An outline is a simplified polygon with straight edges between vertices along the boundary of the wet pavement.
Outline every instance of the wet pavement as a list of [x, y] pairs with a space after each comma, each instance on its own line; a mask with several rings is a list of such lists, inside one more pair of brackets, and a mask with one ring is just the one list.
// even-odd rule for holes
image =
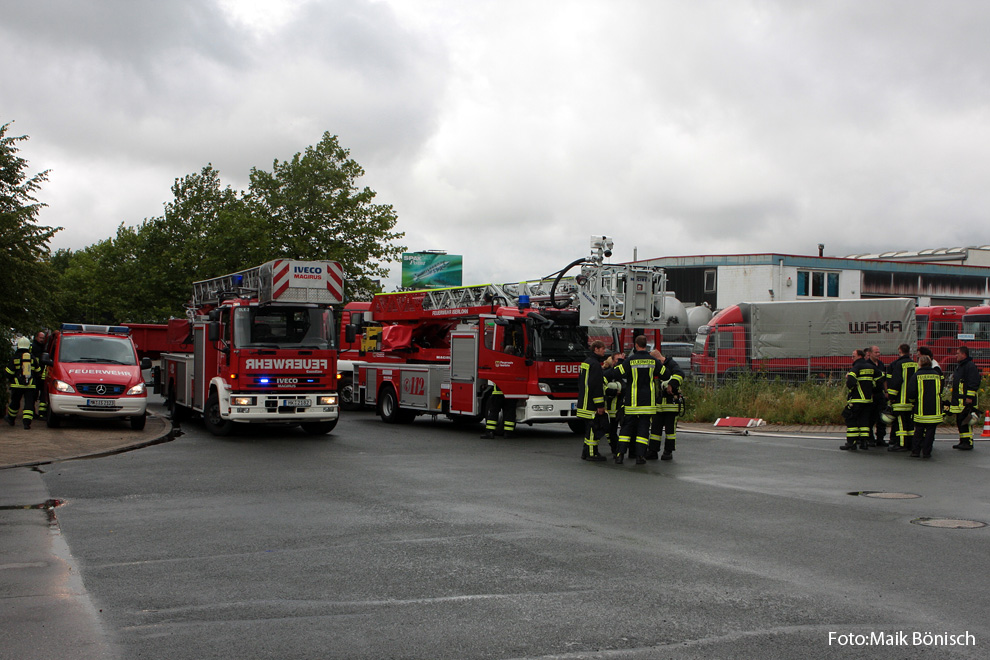
[[[414, 493], [429, 494], [434, 484], [453, 479], [450, 475], [467, 475], [462, 478], [472, 484], [458, 497], [470, 501], [473, 492], [480, 500], [470, 506], [460, 503], [451, 509], [445, 497], [443, 507], [430, 500], [421, 506], [430, 514], [425, 523], [428, 533], [417, 530], [412, 536], [419, 539], [419, 544], [440, 543], [445, 538], [450, 544], [488, 538], [492, 533], [490, 526], [499, 527], [492, 540], [517, 544], [517, 537], [540, 539], [537, 547], [553, 544], [556, 535], [568, 533], [567, 549], [561, 551], [560, 566], [552, 566], [555, 571], [565, 571], [575, 547], [581, 548], [577, 555], [598, 557], [600, 553], [629, 560], [619, 541], [633, 534], [635, 555], [661, 538], [658, 530], [638, 531], [639, 523], [626, 528], [621, 521], [588, 521], [581, 511], [571, 511], [566, 501], [579, 501], [578, 498], [565, 498], [550, 508], [552, 516], [536, 515], [529, 510], [539, 497], [522, 498], [526, 503], [519, 512], [506, 492], [506, 484], [499, 481], [513, 478], [519, 479], [516, 488], [534, 488], [540, 482], [535, 479], [537, 473], [542, 480], [553, 480], [554, 487], [550, 491], [573, 488], [582, 483], [576, 480], [588, 477], [589, 483], [580, 485], [589, 492], [605, 492], [607, 487], [619, 490], [620, 499], [630, 501], [640, 494], [639, 484], [654, 483], [665, 490], [665, 501], [669, 502], [668, 515], [676, 517], [667, 524], [678, 529], [677, 535], [664, 530], [663, 564], [679, 567], [663, 576], [668, 584], [705, 584], [709, 571], [732, 570], [739, 560], [736, 554], [728, 553], [728, 559], [716, 557], [717, 549], [730, 541], [733, 549], [749, 541], [745, 528], [732, 528], [731, 534], [714, 535], [704, 530], [726, 523], [712, 512], [723, 510], [725, 503], [691, 511], [690, 503], [726, 490], [737, 494], [731, 501], [735, 517], [749, 525], [767, 525], [771, 532], [779, 523], [816, 520], [816, 526], [831, 524], [838, 538], [838, 551], [823, 554], [822, 557], [847, 552], [862, 536], [874, 533], [876, 527], [904, 523], [899, 518], [883, 513], [866, 519], [866, 512], [873, 512], [846, 495], [838, 496], [847, 499], [854, 513], [837, 524], [831, 523], [828, 516], [836, 515], [836, 503], [826, 487], [807, 475], [821, 475], [821, 470], [804, 472], [804, 463], [837, 446], [845, 430], [838, 426], [761, 426], [747, 429], [713, 428], [710, 424], [679, 424], [679, 430], [686, 436], [696, 434], [709, 437], [694, 443], [687, 439], [675, 463], [649, 466], [658, 471], [653, 482], [643, 482], [639, 468], [627, 468], [627, 481], [614, 482], [606, 478], [624, 468], [608, 464], [594, 466], [578, 461], [559, 462], [558, 448], [565, 439], [541, 436], [539, 448], [527, 446], [527, 437], [515, 443], [515, 451], [511, 455], [500, 454], [500, 462], [510, 461], [511, 469], [500, 475], [494, 483], [485, 485], [484, 475], [470, 472], [487, 463], [462, 460], [461, 455], [450, 451], [475, 434], [419, 423], [407, 427], [384, 425], [370, 415], [359, 415], [355, 421], [350, 420], [336, 435], [336, 439], [317, 440], [307, 437], [285, 440], [254, 434], [235, 442], [207, 438], [199, 424], [191, 423], [189, 431], [198, 444], [194, 452], [188, 446], [149, 450], [148, 459], [138, 459], [146, 453], [128, 454], [126, 470], [119, 464], [125, 457], [117, 460], [109, 459], [105, 465], [102, 462], [79, 463], [73, 473], [60, 478], [59, 498], [64, 493], [76, 503], [75, 520], [70, 519], [67, 535], [78, 542], [83, 565], [86, 564], [86, 547], [94, 543], [86, 535], [95, 535], [94, 525], [109, 524], [113, 520], [113, 531], [130, 540], [125, 544], [98, 545], [99, 551], [89, 553], [89, 569], [99, 578], [112, 582], [119, 573], [140, 570], [155, 563], [131, 560], [126, 553], [135, 552], [138, 557], [155, 556], [151, 549], [138, 553], [138, 542], [148, 543], [153, 549], [166, 542], [163, 539], [175, 536], [168, 532], [163, 538], [145, 538], [157, 528], [149, 522], [132, 515], [119, 515], [115, 518], [106, 503], [130, 509], [137, 503], [148, 508], [147, 502], [167, 501], [159, 497], [142, 497], [134, 484], [119, 484], [125, 478], [135, 479], [135, 484], [153, 480], [160, 482], [160, 491], [178, 500], [176, 506], [187, 513], [200, 511], [203, 492], [232, 490], [235, 482], [244, 481], [244, 474], [251, 474], [253, 479], [268, 478], [273, 482], [260, 489], [270, 495], [276, 492], [276, 483], [284, 489], [285, 476], [261, 477], [265, 472], [253, 472], [258, 464], [274, 466], [288, 462], [286, 474], [303, 475], [319, 466], [320, 478], [312, 484], [314, 488], [331, 488], [297, 507], [272, 507], [279, 512], [278, 521], [286, 521], [290, 510], [298, 508], [307, 534], [315, 534], [315, 530], [332, 530], [341, 526], [357, 524], [349, 519], [326, 513], [323, 504], [344, 479], [358, 479], [346, 492], [364, 487], [359, 483], [369, 478], [365, 472], [370, 458], [388, 456], [388, 461], [374, 463], [377, 471], [387, 471], [389, 478], [402, 477], [414, 481], [405, 498], [400, 498], [402, 516], [390, 523], [408, 518], [409, 511], [419, 511], [409, 503], [415, 501]], [[80, 567], [65, 541], [57, 519], [60, 502], [54, 499], [46, 486], [51, 474], [42, 479], [43, 473], [64, 470], [58, 463], [81, 457], [108, 455], [166, 441], [170, 436], [171, 426], [159, 405], [141, 433], [130, 430], [126, 423], [74, 423], [57, 430], [47, 428], [39, 422], [35, 428], [25, 431], [18, 427], [0, 426], [0, 467], [35, 466], [0, 470], [0, 658], [7, 657], [31, 660], [33, 658], [73, 657], [83, 659], [124, 657], [113, 637], [104, 627], [108, 622], [120, 624], [122, 611], [135, 620], [124, 626], [128, 631], [124, 636], [131, 644], [149, 644], [155, 635], [162, 634], [156, 626], [169, 624], [172, 619], [160, 623], [156, 618], [166, 616], [150, 606], [121, 607], [120, 603], [115, 603], [112, 591], [104, 591], [101, 598], [94, 600], [81, 582]], [[957, 494], [946, 490], [949, 486], [939, 481], [948, 477], [944, 470], [958, 470], [960, 467], [950, 462], [960, 457], [955, 451], [937, 462], [941, 466], [923, 480], [906, 481], [904, 478], [912, 475], [906, 470], [890, 470], [891, 476], [879, 470], [889, 469], [896, 462], [847, 460], [853, 457], [835, 451], [844, 470], [864, 470], [863, 474], [853, 473], [845, 480], [856, 485], [856, 490], [870, 488], [924, 492], [929, 503], [925, 513], [952, 513], [976, 518], [983, 512], [982, 496], [965, 506], [953, 501]], [[773, 613], [776, 604], [771, 608], [765, 604], [770, 601], [777, 602], [765, 594], [767, 589], [778, 589], [782, 577], [801, 567], [803, 572], [819, 564], [810, 560], [807, 566], [791, 567], [785, 561], [784, 566], [748, 567], [738, 575], [729, 576], [747, 583], [740, 587], [744, 591], [753, 588], [753, 600], [745, 600], [745, 607], [759, 608], [761, 616]], [[204, 557], [192, 556], [187, 560], [190, 566], [211, 561], [207, 555], [267, 558], [277, 551], [285, 558], [295, 550], [308, 559], [321, 544], [311, 540], [313, 547], [306, 546], [297, 549], [281, 547], [288, 542], [291, 545], [296, 543], [294, 534], [266, 540], [268, 544], [250, 549], [234, 548], [238, 553], [231, 553], [228, 548], [219, 548], [216, 553], [205, 552]], [[194, 453], [198, 461], [207, 466], [217, 464], [227, 465], [235, 480], [225, 486], [222, 474], [214, 474], [207, 480], [198, 479], [198, 474], [185, 477], [193, 492], [181, 500], [181, 487], [174, 482], [175, 475], [189, 471], [188, 456]], [[696, 602], [711, 601], [711, 594], [700, 600], [693, 592], [687, 593], [684, 608], [692, 614], [685, 621], [701, 621], [711, 618], [713, 629], [725, 626], [739, 609], [738, 604], [722, 612], [721, 610], [698, 614]], [[394, 597], [376, 600], [370, 596], [342, 598], [341, 602], [324, 606], [354, 608], [355, 607], [372, 607], [397, 608], [396, 603], [404, 603], [407, 607], [428, 599], [406, 596], [405, 600]], [[880, 564], [869, 558], [857, 581], [846, 575], [838, 591], [840, 598], [863, 596], [855, 592], [855, 584], [873, 584], [874, 574], [885, 569]], [[352, 572], [367, 562], [370, 550], [355, 540], [363, 538], [363, 532], [327, 544], [340, 554], [353, 546], [356, 555], [349, 564]], [[649, 645], [657, 642], [642, 642], [639, 655], [629, 651], [627, 657], [650, 657], [661, 648], [678, 657], [700, 657], [706, 654], [704, 649], [692, 649], [673, 642], [668, 648]], [[806, 623], [759, 634], [772, 638], [789, 635], [806, 637], [810, 643], [819, 644], [824, 633]], [[623, 594], [625, 589], [647, 589], [640, 579], [618, 588], [598, 585], [598, 568], [578, 577], [592, 586], [596, 593], [614, 594], [611, 597], [621, 600], [615, 593]], [[519, 570], [517, 554], [504, 558], [500, 565], [503, 573], [492, 578], [495, 581], [478, 592], [495, 593], [505, 580], [505, 571]], [[821, 577], [802, 586], [811, 594], [823, 589], [820, 585], [839, 579], [849, 568], [833, 571], [818, 568]], [[369, 567], [356, 584], [367, 590], [375, 575], [392, 575], [394, 566]], [[220, 510], [233, 512], [230, 516], [234, 521], [242, 519], [238, 507], [252, 498], [244, 494], [225, 503]], [[725, 645], [720, 651], [737, 650], [747, 639], [717, 637], [704, 643]], [[813, 543], [782, 553], [790, 562], [818, 551]], [[948, 448], [945, 441], [955, 438], [954, 429], [943, 427], [939, 433], [939, 451]], [[894, 530], [905, 537], [896, 539], [893, 546], [903, 545], [916, 539], [909, 534], [913, 526], [907, 525], [907, 532], [899, 527]], [[151, 471], [171, 469], [160, 466], [161, 460], [169, 456], [179, 472], [156, 475]], [[293, 577], [304, 574], [304, 568], [290, 567], [284, 580], [275, 580], [275, 584], [290, 584]], [[492, 562], [487, 556], [468, 572], [480, 579], [488, 575], [479, 568]], [[781, 514], [773, 510], [783, 500], [802, 508], [801, 512], [782, 510]], [[795, 477], [771, 477], [767, 475], [768, 457], [772, 456], [773, 471], [780, 470]], [[417, 547], [401, 534], [388, 541], [397, 547]], [[456, 467], [433, 467], [437, 455], [452, 459]], [[644, 569], [638, 562], [620, 572], [621, 576], [639, 574]], [[379, 502], [363, 515], [380, 515], [387, 501]], [[336, 593], [338, 588], [356, 588], [349, 582], [328, 585], [328, 593]], [[478, 444], [479, 450], [498, 451], [499, 441]], [[548, 567], [536, 565], [523, 573], [543, 576]], [[749, 585], [753, 574], [766, 573], [766, 583]], [[403, 582], [377, 585], [377, 591], [388, 593]], [[299, 601], [315, 611], [299, 619], [304, 623], [317, 615], [318, 606]], [[814, 600], [803, 594], [797, 601], [803, 608], [814, 609], [810, 604]], [[418, 630], [424, 621], [403, 621], [406, 630]], [[879, 627], [884, 617], [893, 617], [888, 609], [876, 615], [877, 621], [870, 623]], [[813, 515], [802, 509], [821, 499], [824, 506], [815, 509]], [[416, 445], [415, 435], [430, 435], [430, 444]], [[936, 593], [931, 584], [917, 585], [919, 593]], [[156, 582], [166, 585], [176, 578], [170, 571]], [[695, 567], [697, 548], [706, 548], [703, 554], [706, 559]], [[936, 575], [940, 584], [955, 585], [950, 576]], [[452, 524], [454, 530], [441, 534], [432, 528]], [[761, 641], [751, 651], [766, 651], [770, 642]], [[726, 465], [716, 465], [719, 450], [726, 453]], [[235, 543], [239, 535], [219, 536], [225, 543]], [[114, 615], [103, 613], [102, 607], [117, 604]], [[602, 539], [608, 540], [608, 553], [595, 546]], [[238, 467], [230, 462], [235, 458], [245, 460], [247, 467]], [[484, 498], [506, 498], [494, 507]], [[351, 640], [350, 650], [362, 648], [360, 640]], [[463, 608], [466, 597], [449, 598]], [[919, 626], [915, 619], [905, 616], [905, 625]], [[909, 470], [920, 463], [897, 461]], [[338, 570], [328, 570], [326, 576], [346, 575]], [[114, 558], [110, 552], [123, 553], [126, 561]], [[137, 580], [133, 584], [154, 584], [155, 580]], [[839, 615], [830, 615], [829, 621], [846, 621]], [[245, 615], [245, 620], [257, 621], [256, 613]], [[266, 607], [271, 605], [258, 595], [257, 602]], [[283, 453], [284, 448], [291, 448], [301, 455]], [[542, 470], [553, 461], [554, 473]], [[367, 529], [382, 534], [377, 523]], [[657, 594], [647, 590], [643, 597], [655, 598]], [[783, 591], [775, 596], [797, 599]], [[769, 439], [751, 443], [746, 437]], [[264, 525], [254, 527], [256, 535], [266, 528]], [[169, 617], [175, 618], [181, 608], [169, 612]], [[786, 650], [777, 657], [795, 657]], [[199, 525], [196, 530], [210, 530], [210, 525]], [[207, 579], [197, 575], [191, 585]], [[639, 616], [634, 608], [627, 613], [629, 617]], [[122, 593], [137, 593], [137, 589], [122, 589]], [[569, 439], [566, 454], [574, 453]], [[403, 655], [399, 650], [401, 644], [394, 649], [397, 658]], [[213, 523], [223, 530], [222, 518]], [[978, 438], [977, 449], [987, 446]], [[705, 448], [704, 460], [700, 460], [700, 449]], [[390, 562], [403, 560], [389, 555]], [[242, 581], [251, 584], [258, 576]], [[681, 636], [692, 639], [693, 631]], [[419, 579], [419, 571], [408, 574]], [[821, 613], [806, 616], [810, 621]], [[413, 569], [424, 562], [412, 562]], [[701, 538], [693, 539], [690, 534], [700, 534]], [[554, 531], [544, 539], [545, 530]], [[530, 470], [532, 479], [523, 479]], [[418, 648], [427, 648], [427, 639]], [[170, 557], [180, 555], [178, 552], [168, 553]], [[573, 530], [581, 531], [570, 539]], [[927, 483], [929, 479], [938, 479], [939, 482]], [[544, 589], [536, 590], [545, 598]], [[532, 524], [520, 524], [533, 518]], [[754, 557], [769, 551], [762, 549]], [[578, 653], [574, 657], [592, 657]], [[506, 510], [515, 512], [507, 518]], [[241, 601], [231, 596], [231, 603]], [[652, 584], [656, 580], [647, 580], [644, 584]], [[791, 543], [778, 538], [778, 543]], [[801, 439], [788, 441], [789, 436]], [[679, 550], [682, 543], [688, 550]], [[885, 573], [883, 579], [894, 577]], [[485, 627], [476, 622], [478, 630]], [[440, 470], [435, 475], [428, 470]], [[166, 516], [170, 520], [181, 516]], [[197, 547], [190, 542], [185, 547]], [[423, 590], [431, 593], [432, 586]], [[170, 632], [181, 628], [175, 625]], [[683, 526], [679, 518], [686, 518]], [[679, 639], [680, 636], [671, 635], [672, 639]], [[460, 550], [452, 556], [461, 556]], [[312, 602], [321, 602], [314, 596]], [[451, 626], [455, 632], [460, 626]], [[605, 580], [604, 585], [615, 581]], [[154, 454], [161, 454], [153, 461]], [[243, 602], [238, 607], [247, 607]], [[900, 619], [889, 619], [889, 621], [900, 621]]]

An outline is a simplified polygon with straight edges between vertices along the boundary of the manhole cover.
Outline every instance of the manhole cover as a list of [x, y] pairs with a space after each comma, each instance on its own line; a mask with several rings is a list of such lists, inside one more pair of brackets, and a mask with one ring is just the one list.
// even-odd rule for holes
[[911, 499], [920, 498], [921, 496], [917, 494], [909, 493], [874, 491], [860, 491], [850, 493], [851, 495], [862, 496], [881, 499]]
[[985, 527], [987, 524], [983, 522], [971, 520], [940, 518], [920, 518], [910, 521], [914, 524], [939, 528], [958, 529], [972, 529]]

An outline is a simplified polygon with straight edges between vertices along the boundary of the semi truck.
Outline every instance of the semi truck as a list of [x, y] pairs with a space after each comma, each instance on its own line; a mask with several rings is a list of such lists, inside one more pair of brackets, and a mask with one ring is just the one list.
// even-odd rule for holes
[[331, 305], [343, 302], [343, 270], [338, 262], [275, 260], [250, 269], [194, 283], [192, 299], [186, 319], [173, 319], [166, 325], [136, 324], [133, 331], [140, 355], [161, 356], [160, 387], [173, 418], [178, 421], [194, 413], [201, 416], [206, 427], [215, 435], [228, 435], [237, 423], [294, 423], [310, 434], [326, 434], [336, 426], [339, 413], [336, 377], [336, 333]]
[[848, 370], [853, 350], [878, 345], [885, 363], [897, 358], [900, 343], [916, 346], [917, 338], [914, 300], [905, 298], [770, 302], [745, 302], [730, 306], [715, 314], [708, 324], [699, 328], [691, 360], [692, 372], [704, 378], [718, 378], [748, 372], [762, 372], [800, 377], [840, 374]]

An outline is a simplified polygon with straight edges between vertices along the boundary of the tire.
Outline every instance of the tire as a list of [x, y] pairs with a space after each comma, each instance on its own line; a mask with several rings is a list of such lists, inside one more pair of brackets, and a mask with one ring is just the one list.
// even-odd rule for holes
[[137, 431], [143, 430], [145, 427], [147, 418], [146, 414], [143, 414], [139, 416], [133, 416], [129, 418], [130, 424], [131, 429]]
[[310, 435], [323, 435], [332, 431], [337, 424], [338, 420], [334, 419], [335, 420], [320, 422], [310, 422], [300, 423], [301, 430]]
[[585, 432], [585, 424], [583, 419], [579, 418], [571, 419], [567, 420], [567, 425], [574, 434], [581, 436], [583, 436]]
[[409, 412], [400, 409], [396, 393], [394, 389], [391, 385], [385, 385], [382, 390], [379, 399], [378, 411], [381, 418], [384, 422], [392, 424], [400, 424], [412, 422], [414, 415]]
[[61, 427], [62, 423], [62, 417], [58, 415], [53, 412], [49, 411], [46, 418], [46, 426], [49, 428], [57, 428]]
[[353, 377], [348, 375], [341, 378], [339, 383], [338, 392], [341, 410], [350, 411], [354, 411], [360, 408], [360, 402], [354, 400], [356, 393], [353, 386]]
[[232, 432], [234, 424], [232, 421], [223, 419], [220, 413], [219, 404], [219, 398], [217, 392], [213, 390], [207, 400], [203, 415], [204, 424], [211, 433], [217, 436], [227, 436]]

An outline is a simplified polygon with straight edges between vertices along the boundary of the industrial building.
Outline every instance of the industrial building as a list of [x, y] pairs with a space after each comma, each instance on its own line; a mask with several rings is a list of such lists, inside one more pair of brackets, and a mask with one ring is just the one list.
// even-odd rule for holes
[[739, 302], [790, 301], [843, 298], [913, 297], [919, 306], [936, 305], [962, 305], [968, 307], [990, 303], [990, 246], [961, 248], [944, 248], [914, 252], [897, 252], [855, 255], [844, 257], [806, 256], [773, 253], [729, 255], [679, 256], [639, 260], [634, 263], [664, 267], [668, 280], [667, 289], [687, 306], [707, 304], [711, 309], [720, 309]]

